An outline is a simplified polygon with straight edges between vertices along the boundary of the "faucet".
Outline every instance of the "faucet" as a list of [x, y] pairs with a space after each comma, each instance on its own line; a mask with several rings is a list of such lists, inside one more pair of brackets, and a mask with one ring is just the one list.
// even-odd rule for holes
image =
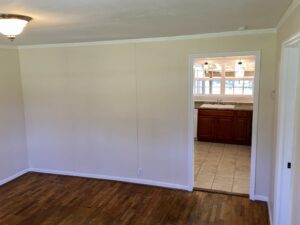
[[223, 104], [223, 103], [222, 99], [217, 99], [217, 104]]

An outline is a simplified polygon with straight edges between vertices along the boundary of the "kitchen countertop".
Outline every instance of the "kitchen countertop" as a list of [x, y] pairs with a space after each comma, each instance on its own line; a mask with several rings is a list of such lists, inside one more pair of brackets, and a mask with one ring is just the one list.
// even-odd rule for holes
[[[249, 111], [253, 111], [253, 104], [251, 103], [237, 103], [227, 102], [229, 103], [225, 102], [227, 103], [221, 103], [227, 105], [225, 104], [235, 105], [235, 108], [231, 109], [225, 109], [227, 108], [223, 109], [213, 108], [213, 110], [236, 110]], [[197, 109], [199, 109], [200, 108], [202, 104], [218, 104], [215, 102], [194, 102], [195, 104], [194, 108]], [[209, 109], [207, 108], [202, 108], [205, 109]]]

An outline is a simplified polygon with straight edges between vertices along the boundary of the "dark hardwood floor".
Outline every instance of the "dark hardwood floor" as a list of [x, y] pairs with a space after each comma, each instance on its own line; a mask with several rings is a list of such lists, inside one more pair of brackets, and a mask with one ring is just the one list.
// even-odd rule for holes
[[196, 191], [192, 193], [181, 191], [116, 182], [74, 177], [52, 175], [33, 173], [29, 173], [9, 183], [0, 187], [0, 224], [3, 225], [268, 225], [268, 214], [266, 204], [261, 202], [251, 202], [247, 198], [234, 196], [201, 192]]

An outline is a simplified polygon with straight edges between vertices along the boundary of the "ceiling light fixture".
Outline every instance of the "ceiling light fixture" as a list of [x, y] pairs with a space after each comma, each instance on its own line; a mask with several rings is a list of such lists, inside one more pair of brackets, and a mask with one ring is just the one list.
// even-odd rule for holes
[[236, 69], [235, 76], [238, 78], [243, 78], [245, 73], [245, 69], [243, 65], [243, 62], [240, 60], [236, 65]]
[[17, 35], [21, 34], [23, 30], [26, 26], [32, 19], [32, 18], [27, 16], [14, 14], [0, 14], [0, 33], [6, 36], [9, 40], [14, 41]]
[[209, 66], [209, 63], [206, 61], [204, 64], [203, 68], [205, 69], [203, 70], [208, 70]]

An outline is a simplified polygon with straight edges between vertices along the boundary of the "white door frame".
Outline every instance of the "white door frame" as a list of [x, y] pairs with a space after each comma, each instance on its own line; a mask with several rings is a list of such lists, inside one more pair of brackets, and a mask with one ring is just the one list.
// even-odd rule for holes
[[193, 75], [193, 64], [195, 59], [200, 58], [224, 57], [229, 56], [245, 56], [252, 55], [256, 56], [256, 65], [254, 83], [254, 94], [253, 98], [254, 102], [253, 107], [252, 135], [251, 148], [251, 159], [250, 182], [250, 199], [255, 200], [256, 173], [257, 134], [258, 119], [259, 99], [259, 92], [260, 70], [260, 65], [261, 51], [243, 51], [241, 52], [228, 52], [216, 53], [194, 54], [190, 55], [189, 60], [189, 64], [188, 93], [188, 99], [189, 115], [188, 122], [189, 122], [188, 133], [189, 140], [188, 147], [188, 151], [189, 169], [188, 167], [189, 175], [188, 177], [189, 181], [189, 190], [192, 191], [194, 187], [194, 139], [193, 130], [194, 122], [193, 124], [194, 112], [193, 87], [194, 76]]
[[[275, 177], [274, 202], [273, 217], [273, 225], [290, 225], [288, 224], [279, 224], [283, 216], [287, 221], [291, 222], [292, 214], [288, 215], [283, 215], [281, 210], [282, 188], [282, 178], [283, 170], [285, 167], [284, 154], [284, 150], [283, 146], [284, 140], [283, 130], [285, 117], [284, 108], [285, 95], [283, 90], [287, 88], [284, 78], [286, 74], [286, 66], [285, 59], [287, 52], [289, 48], [295, 48], [296, 51], [298, 47], [299, 54], [300, 56], [300, 33], [299, 33], [283, 43], [281, 47], [281, 57], [279, 79], [278, 107], [277, 109], [278, 114], [277, 119], [277, 132], [276, 136], [277, 140], [276, 147], [276, 154]], [[285, 207], [291, 207], [293, 201], [292, 194], [292, 189], [291, 194], [289, 201], [290, 205]], [[293, 179], [294, 175], [294, 171], [292, 169], [291, 173], [291, 189], [292, 187]], [[297, 105], [297, 98], [299, 98], [299, 85], [296, 92], [297, 95], [295, 101]], [[300, 75], [298, 69], [298, 78]], [[294, 81], [299, 84], [299, 78], [298, 81]], [[292, 154], [296, 154], [294, 150]], [[292, 161], [292, 168], [294, 163]], [[297, 109], [297, 106], [294, 107]]]

